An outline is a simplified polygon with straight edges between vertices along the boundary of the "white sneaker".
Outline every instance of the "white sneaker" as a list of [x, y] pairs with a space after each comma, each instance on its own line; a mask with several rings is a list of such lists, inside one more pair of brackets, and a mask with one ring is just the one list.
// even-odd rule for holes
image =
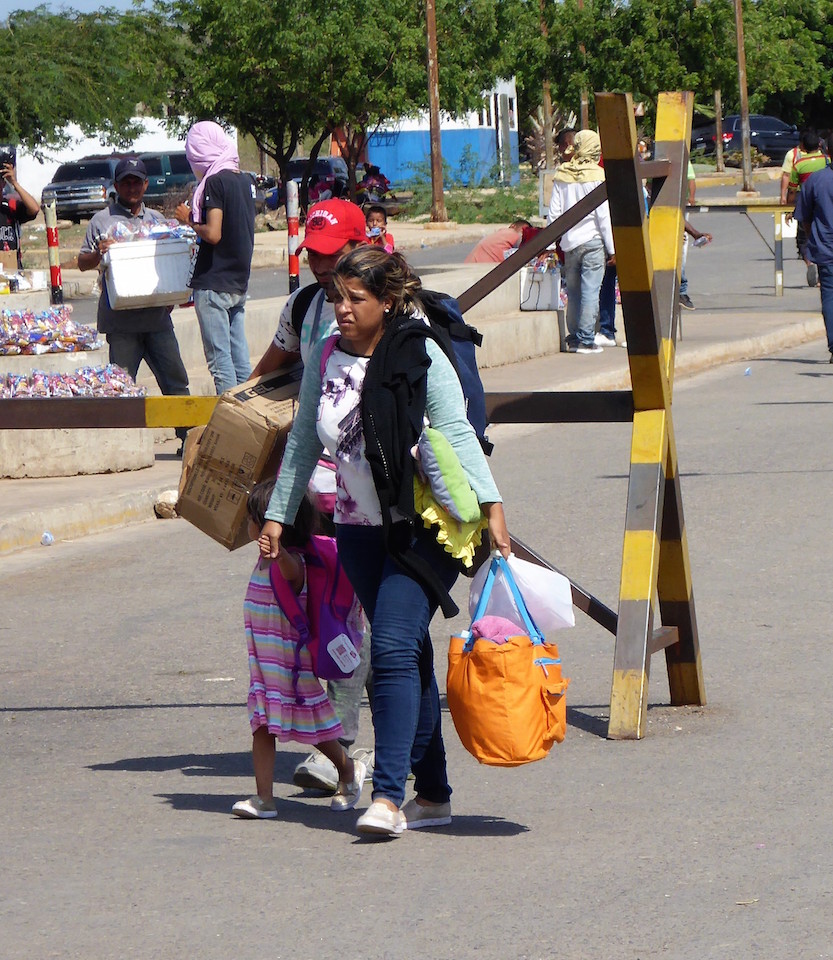
[[419, 804], [415, 798], [411, 798], [401, 810], [406, 822], [405, 829], [412, 830], [449, 825], [452, 821], [450, 802], [437, 805], [424, 806]]
[[374, 801], [358, 819], [356, 827], [358, 833], [382, 836], [400, 836], [406, 828], [406, 820], [401, 810], [393, 811], [385, 804], [380, 801]]
[[274, 803], [270, 804], [266, 803], [258, 796], [252, 796], [250, 798], [236, 802], [232, 808], [232, 813], [239, 818], [250, 819], [272, 819], [277, 818], [277, 811]]
[[295, 769], [293, 776], [293, 781], [297, 786], [334, 793], [338, 784], [338, 774], [334, 764], [319, 751], [313, 750]]
[[596, 343], [590, 345], [581, 344], [576, 347], [575, 352], [577, 354], [597, 354], [602, 353], [604, 348]]
[[362, 762], [366, 769], [365, 778], [365, 782], [372, 781], [375, 761], [375, 750], [371, 750], [364, 748], [357, 748], [351, 756], [354, 760], [358, 760]]
[[594, 342], [596, 346], [607, 347], [616, 347], [617, 345], [615, 338], [608, 337], [600, 332], [595, 334]]
[[335, 812], [344, 812], [354, 808], [360, 800], [366, 775], [366, 767], [362, 761], [354, 759], [354, 777], [352, 783], [348, 784], [339, 781], [334, 795], [329, 808]]

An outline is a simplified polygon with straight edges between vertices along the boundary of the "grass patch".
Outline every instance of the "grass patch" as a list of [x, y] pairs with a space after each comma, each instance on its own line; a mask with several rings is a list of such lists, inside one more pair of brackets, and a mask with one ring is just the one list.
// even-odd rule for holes
[[[530, 174], [522, 174], [520, 183], [508, 187], [495, 185], [472, 188], [445, 179], [444, 199], [449, 219], [462, 224], [482, 223], [486, 224], [507, 223], [519, 218], [527, 219], [538, 218], [538, 178]], [[413, 192], [413, 196], [400, 218], [404, 220], [419, 220], [430, 216], [432, 200], [430, 177], [418, 175], [406, 185]]]

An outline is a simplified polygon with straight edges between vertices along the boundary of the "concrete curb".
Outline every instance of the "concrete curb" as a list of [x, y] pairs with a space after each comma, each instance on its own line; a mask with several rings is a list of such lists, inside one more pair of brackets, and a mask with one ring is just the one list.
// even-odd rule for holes
[[172, 487], [169, 482], [156, 488], [128, 492], [118, 495], [112, 499], [95, 502], [78, 502], [72, 505], [31, 511], [0, 522], [0, 556], [39, 545], [44, 531], [51, 533], [55, 542], [71, 540], [149, 519], [155, 517], [154, 505], [161, 493]]
[[[821, 317], [776, 329], [762, 335], [695, 348], [686, 352], [676, 351], [675, 378], [688, 377], [719, 366], [768, 355], [779, 350], [794, 347], [826, 335]], [[630, 371], [626, 369], [622, 371], [610, 371], [575, 379], [552, 388], [571, 392], [631, 389]]]

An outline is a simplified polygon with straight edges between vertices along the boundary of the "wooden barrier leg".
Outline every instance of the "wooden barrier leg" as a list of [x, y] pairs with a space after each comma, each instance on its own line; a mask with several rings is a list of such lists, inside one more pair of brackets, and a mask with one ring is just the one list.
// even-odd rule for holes
[[679, 641], [666, 648], [666, 660], [672, 705], [704, 705], [706, 700], [688, 552], [678, 471], [676, 445], [673, 433], [673, 423], [669, 422], [668, 448], [665, 469], [665, 498], [662, 519], [659, 570], [657, 588], [662, 625], [676, 626], [678, 633]]
[[644, 736], [651, 651], [648, 642], [653, 633], [653, 602], [657, 588], [660, 551], [660, 541], [657, 533], [662, 515], [666, 487], [664, 471], [668, 447], [667, 416], [664, 410], [635, 412], [634, 418], [625, 533], [608, 736], [612, 739], [639, 739]]

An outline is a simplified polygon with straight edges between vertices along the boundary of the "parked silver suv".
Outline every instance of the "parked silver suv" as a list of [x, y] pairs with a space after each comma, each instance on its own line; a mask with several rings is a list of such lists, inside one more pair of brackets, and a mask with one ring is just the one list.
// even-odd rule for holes
[[88, 218], [101, 209], [105, 209], [116, 196], [114, 181], [115, 169], [122, 156], [113, 154], [108, 156], [89, 156], [73, 162], [60, 164], [51, 182], [43, 189], [42, 200], [44, 204], [54, 199], [57, 205], [57, 216], [78, 223], [81, 218]]

